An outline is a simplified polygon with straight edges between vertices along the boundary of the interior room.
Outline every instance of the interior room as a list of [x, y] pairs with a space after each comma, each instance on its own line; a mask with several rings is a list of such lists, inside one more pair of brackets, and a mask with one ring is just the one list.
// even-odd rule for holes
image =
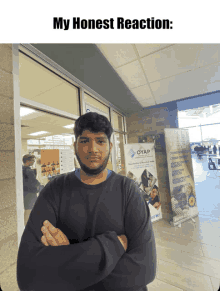
[[[0, 236], [0, 284], [3, 290], [19, 290], [16, 279], [17, 252], [25, 226], [23, 196], [22, 157], [27, 154], [35, 155], [36, 159], [33, 167], [36, 171], [36, 176], [43, 187], [55, 177], [73, 171], [79, 167], [74, 150], [75, 137], [73, 131], [77, 118], [88, 112], [97, 112], [107, 117], [113, 128], [112, 142], [113, 148], [108, 165], [115, 173], [132, 178], [136, 176], [126, 167], [127, 163], [126, 145], [133, 144], [145, 146], [152, 145], [155, 153], [155, 164], [157, 175], [157, 185], [159, 189], [162, 217], [153, 223], [157, 254], [157, 271], [155, 280], [147, 286], [149, 291], [157, 290], [188, 291], [206, 290], [215, 291], [220, 287], [220, 200], [219, 196], [220, 180], [220, 138], [219, 134], [220, 94], [220, 44], [98, 44], [0, 44], [0, 130], [2, 138], [0, 143], [1, 165], [0, 192], [1, 196], [0, 213], [2, 224]], [[193, 171], [192, 177], [198, 214], [176, 225], [170, 224], [173, 217], [172, 191], [170, 175], [168, 149], [166, 141], [166, 130], [186, 130], [189, 140], [187, 145], [190, 150], [190, 161]]]

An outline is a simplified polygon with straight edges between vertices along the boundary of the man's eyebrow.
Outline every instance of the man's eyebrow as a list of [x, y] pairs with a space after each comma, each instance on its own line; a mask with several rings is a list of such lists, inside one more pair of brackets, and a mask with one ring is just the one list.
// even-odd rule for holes
[[[96, 137], [96, 139], [101, 140], [102, 139], [107, 140], [107, 138], [105, 137]], [[89, 137], [80, 137], [80, 139], [89, 139]]]
[[98, 137], [95, 139], [103, 139], [107, 140], [107, 138], [105, 137]]

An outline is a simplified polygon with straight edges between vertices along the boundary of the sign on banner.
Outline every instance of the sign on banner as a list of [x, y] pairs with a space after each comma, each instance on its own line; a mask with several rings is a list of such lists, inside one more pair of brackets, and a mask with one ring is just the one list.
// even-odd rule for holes
[[145, 144], [141, 143], [137, 143], [133, 144], [124, 144], [126, 160], [125, 158], [126, 165], [127, 177], [131, 178], [136, 184], [139, 188], [150, 209], [151, 219], [152, 222], [156, 221], [162, 218], [161, 206], [159, 189], [158, 184], [158, 180], [156, 166], [155, 152], [154, 143], [149, 143]]
[[170, 188], [171, 202], [173, 213], [173, 221], [171, 222], [174, 226], [180, 224], [185, 221], [198, 215], [198, 209], [196, 199], [195, 187], [193, 173], [190, 144], [188, 130], [186, 129], [164, 129], [166, 146], [167, 157], [169, 177]]

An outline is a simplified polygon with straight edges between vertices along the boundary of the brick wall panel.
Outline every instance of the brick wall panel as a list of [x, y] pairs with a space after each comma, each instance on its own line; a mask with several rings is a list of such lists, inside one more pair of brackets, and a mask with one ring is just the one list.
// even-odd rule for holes
[[[9, 236], [13, 235], [16, 231], [17, 233], [17, 213], [16, 206], [12, 206], [12, 207], [1, 210], [0, 213], [1, 230], [0, 235], [0, 241], [5, 239]], [[0, 253], [1, 255], [1, 250]]]
[[0, 123], [5, 123], [14, 124], [14, 110], [13, 105], [14, 107], [14, 100], [6, 97], [0, 96]]
[[16, 204], [16, 199], [15, 194], [16, 190], [15, 179], [10, 179], [6, 180], [0, 180], [0, 194], [1, 200], [0, 207], [0, 211], [5, 208], [13, 206], [17, 205]]
[[12, 71], [12, 67], [13, 69], [12, 64], [13, 66], [12, 61], [12, 51], [10, 47], [6, 44], [2, 44], [0, 47], [0, 68], [5, 71], [11, 73]]
[[5, 179], [14, 178], [15, 176], [15, 156], [14, 152], [10, 151], [6, 152], [2, 151], [0, 151], [0, 165], [1, 163], [0, 172], [0, 176], [1, 180]]
[[5, 71], [0, 68], [0, 95], [2, 95], [6, 97], [13, 97], [13, 77], [12, 73], [5, 72]]
[[9, 124], [0, 124], [0, 151], [14, 151], [15, 149], [15, 143], [14, 130], [14, 126]]
[[1, 253], [0, 258], [1, 256], [0, 263], [0, 273], [1, 273], [11, 266], [12, 264], [17, 263], [18, 244], [17, 237], [17, 233], [14, 233], [12, 236], [8, 237], [5, 239], [0, 241], [0, 247]]

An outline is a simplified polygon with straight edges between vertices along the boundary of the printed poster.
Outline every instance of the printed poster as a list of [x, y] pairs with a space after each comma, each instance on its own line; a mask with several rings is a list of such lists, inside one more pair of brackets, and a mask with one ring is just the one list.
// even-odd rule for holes
[[75, 170], [74, 153], [74, 151], [70, 149], [61, 149], [59, 154], [60, 160], [60, 174], [67, 173]]
[[70, 149], [43, 149], [45, 150], [41, 150], [41, 178], [46, 179], [45, 181], [50, 180], [57, 176], [61, 174], [70, 172], [75, 170], [75, 164], [74, 160], [75, 154], [74, 156], [74, 151]]
[[41, 150], [41, 176], [44, 178], [50, 179], [52, 177], [56, 176], [60, 174], [60, 170], [59, 155], [59, 149], [43, 149], [45, 150]]
[[134, 181], [139, 188], [141, 192], [149, 207], [151, 215], [151, 221], [153, 222], [158, 220], [162, 218], [161, 206], [159, 189], [158, 184], [158, 180], [156, 166], [155, 152], [154, 143], [149, 143], [145, 144], [141, 143], [137, 143], [133, 144], [124, 144], [125, 153], [126, 171], [126, 176], [134, 180]]
[[169, 175], [171, 202], [173, 213], [173, 221], [171, 222], [174, 226], [179, 224], [185, 221], [198, 215], [198, 210], [196, 198], [195, 188], [191, 155], [189, 136], [187, 129], [164, 129], [166, 146], [168, 167]]

